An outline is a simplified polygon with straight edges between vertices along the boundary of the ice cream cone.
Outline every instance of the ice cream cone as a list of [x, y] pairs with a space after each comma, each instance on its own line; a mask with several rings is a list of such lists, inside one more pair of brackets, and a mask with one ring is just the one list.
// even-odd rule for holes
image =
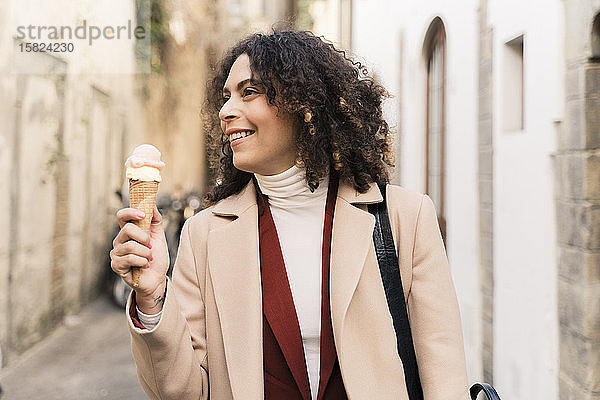
[[[155, 181], [145, 181], [129, 179], [129, 189], [130, 207], [138, 209], [144, 212], [145, 216], [142, 220], [133, 222], [145, 232], [149, 232], [153, 214], [153, 210], [156, 202], [156, 197], [158, 190], [159, 182]], [[132, 268], [132, 274], [133, 286], [137, 287], [139, 284], [140, 268]]]
[[[133, 222], [140, 227], [144, 232], [149, 233], [159, 184], [162, 180], [160, 172], [165, 165], [160, 159], [161, 155], [160, 151], [155, 147], [149, 144], [143, 144], [136, 147], [131, 156], [125, 161], [126, 175], [129, 181], [129, 191], [130, 207], [138, 209], [144, 212], [145, 216], [142, 220]], [[140, 267], [132, 267], [132, 286], [135, 288], [139, 286], [140, 273], [141, 273]]]

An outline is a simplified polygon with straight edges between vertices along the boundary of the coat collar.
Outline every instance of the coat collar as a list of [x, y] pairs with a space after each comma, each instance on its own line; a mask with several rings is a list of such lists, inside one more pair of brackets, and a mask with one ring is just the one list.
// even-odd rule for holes
[[[252, 180], [250, 180], [242, 190], [238, 193], [221, 200], [213, 207], [212, 212], [217, 215], [226, 216], [239, 216], [250, 207], [256, 204], [256, 191]], [[372, 183], [369, 188], [365, 193], [360, 193], [351, 185], [340, 180], [337, 198], [344, 199], [347, 203], [354, 204], [367, 204], [378, 203], [383, 200], [381, 193], [377, 185]]]
[[256, 204], [256, 191], [252, 180], [251, 179], [241, 191], [225, 198], [216, 203], [212, 210], [213, 214], [224, 216], [239, 216], [250, 207]]

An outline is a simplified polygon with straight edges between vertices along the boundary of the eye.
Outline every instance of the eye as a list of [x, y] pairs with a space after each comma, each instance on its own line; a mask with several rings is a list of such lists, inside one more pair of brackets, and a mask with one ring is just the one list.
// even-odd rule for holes
[[221, 105], [224, 105], [230, 98], [230, 96], [228, 95], [223, 95], [221, 99]]
[[256, 94], [259, 94], [259, 91], [251, 87], [248, 87], [244, 89], [242, 93], [243, 97], [245, 97]]

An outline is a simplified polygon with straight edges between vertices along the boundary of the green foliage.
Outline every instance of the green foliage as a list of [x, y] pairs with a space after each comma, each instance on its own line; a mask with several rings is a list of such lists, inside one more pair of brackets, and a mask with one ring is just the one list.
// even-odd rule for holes
[[162, 66], [166, 53], [166, 44], [169, 33], [168, 26], [168, 16], [162, 0], [152, 0], [151, 7], [151, 38], [152, 60], [152, 72], [162, 73]]
[[[136, 42], [136, 56], [140, 64], [145, 66], [150, 65], [150, 74], [157, 74], [162, 76], [164, 73], [164, 66], [167, 55], [167, 50], [169, 33], [168, 22], [169, 19], [167, 10], [164, 4], [165, 0], [136, 0], [136, 17], [139, 25], [146, 26], [150, 26], [150, 46], [146, 40]], [[141, 89], [143, 98], [148, 98], [150, 90], [149, 85], [149, 74], [143, 78]]]

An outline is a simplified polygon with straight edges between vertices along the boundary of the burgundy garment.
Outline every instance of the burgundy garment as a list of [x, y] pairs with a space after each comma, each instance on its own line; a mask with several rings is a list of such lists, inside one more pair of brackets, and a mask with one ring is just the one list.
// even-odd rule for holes
[[130, 317], [135, 327], [142, 329], [146, 329], [146, 328], [139, 320], [139, 316], [137, 312], [136, 305], [135, 293], [134, 291], [130, 307], [129, 312]]
[[[276, 229], [266, 196], [258, 194], [259, 207], [260, 259], [263, 296], [263, 329], [264, 379], [265, 400], [311, 400], [311, 394], [299, 324]], [[326, 204], [322, 254], [322, 291], [320, 355], [320, 380], [318, 392], [318, 400], [348, 400], [341, 376], [334, 343], [329, 304], [329, 275], [331, 236], [335, 200], [337, 196], [338, 178], [333, 174], [330, 179]]]

